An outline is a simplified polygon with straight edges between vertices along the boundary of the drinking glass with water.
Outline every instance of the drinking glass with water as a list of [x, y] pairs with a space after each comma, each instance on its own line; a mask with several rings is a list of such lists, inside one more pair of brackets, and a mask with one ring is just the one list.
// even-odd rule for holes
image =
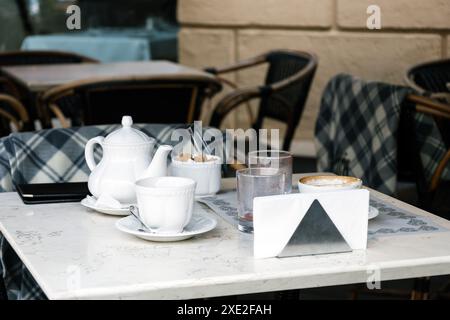
[[249, 168], [247, 169], [242, 169], [237, 171], [237, 185], [238, 207], [238, 229], [243, 232], [249, 233], [253, 233], [253, 199], [256, 197], [283, 194], [285, 193], [285, 181], [286, 177], [285, 173], [273, 168]]

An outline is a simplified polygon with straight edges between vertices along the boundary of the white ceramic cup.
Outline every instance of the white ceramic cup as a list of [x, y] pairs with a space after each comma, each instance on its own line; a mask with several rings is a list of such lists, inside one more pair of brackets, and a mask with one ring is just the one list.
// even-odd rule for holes
[[194, 180], [186, 178], [176, 177], [157, 177], [153, 178], [147, 178], [136, 181], [135, 185], [136, 189], [137, 202], [139, 210], [139, 214], [144, 223], [154, 231], [158, 233], [168, 233], [172, 234], [181, 233], [190, 220], [191, 220], [194, 202], [194, 195], [196, 184]]
[[347, 190], [357, 189], [361, 188], [362, 184], [362, 180], [354, 177], [346, 176], [322, 176], [310, 176], [304, 177], [299, 179], [298, 184], [300, 194], [301, 193], [317, 193], [338, 191]]
[[220, 190], [221, 182], [221, 158], [214, 156], [210, 156], [214, 158], [212, 161], [200, 162], [189, 161], [189, 162], [173, 159], [169, 168], [169, 174], [173, 176], [189, 178], [195, 180], [197, 183], [195, 193], [196, 196], [208, 196], [216, 194]]

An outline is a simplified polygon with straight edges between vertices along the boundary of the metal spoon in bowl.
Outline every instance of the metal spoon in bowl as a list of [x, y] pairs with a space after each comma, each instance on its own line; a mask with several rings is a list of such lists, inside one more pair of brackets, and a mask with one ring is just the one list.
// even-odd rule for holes
[[191, 143], [193, 140], [194, 149], [196, 149], [201, 154], [201, 158], [203, 161], [204, 157], [204, 153], [205, 151], [207, 156], [212, 154], [210, 149], [208, 145], [203, 138], [201, 133], [192, 129], [191, 127], [188, 127], [188, 130], [191, 136]]
[[155, 233], [155, 231], [154, 231], [145, 224], [141, 219], [139, 213], [139, 209], [135, 206], [133, 205], [129, 207], [129, 209], [130, 213], [139, 221], [144, 228], [145, 229], [139, 228], [138, 231], [150, 233]]

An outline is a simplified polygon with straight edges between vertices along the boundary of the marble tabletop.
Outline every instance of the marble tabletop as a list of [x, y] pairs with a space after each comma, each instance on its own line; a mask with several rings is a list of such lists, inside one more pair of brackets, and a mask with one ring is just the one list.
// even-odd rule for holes
[[[204, 235], [184, 241], [171, 243], [148, 242], [120, 232], [113, 225], [118, 218], [89, 211], [77, 203], [37, 205], [24, 205], [16, 193], [2, 193], [0, 197], [0, 230], [25, 264], [50, 299], [184, 299], [231, 295], [366, 282], [375, 270], [379, 270], [380, 280], [388, 280], [450, 274], [450, 232], [382, 237], [368, 240], [368, 249], [346, 253], [285, 258], [253, 259], [252, 236], [240, 233], [232, 226], [217, 216], [218, 224], [216, 229]], [[377, 196], [417, 215], [427, 216], [438, 224], [450, 229], [450, 222], [371, 190]], [[223, 189], [233, 188], [234, 179], [223, 179]]]

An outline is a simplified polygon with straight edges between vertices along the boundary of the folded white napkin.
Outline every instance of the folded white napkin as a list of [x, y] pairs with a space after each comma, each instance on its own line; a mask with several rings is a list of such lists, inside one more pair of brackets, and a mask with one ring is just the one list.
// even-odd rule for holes
[[258, 258], [274, 257], [280, 254], [293, 236], [303, 219], [309, 211], [313, 203], [317, 200], [332, 222], [352, 250], [366, 249], [367, 245], [368, 216], [369, 202], [369, 191], [364, 189], [353, 190], [319, 193], [301, 193], [260, 197], [255, 197], [253, 205], [254, 231], [254, 256]]
[[108, 194], [104, 193], [103, 193], [98, 199], [94, 197], [89, 197], [90, 202], [94, 204], [97, 207], [105, 208], [118, 209], [122, 209], [123, 205], [117, 200]]

